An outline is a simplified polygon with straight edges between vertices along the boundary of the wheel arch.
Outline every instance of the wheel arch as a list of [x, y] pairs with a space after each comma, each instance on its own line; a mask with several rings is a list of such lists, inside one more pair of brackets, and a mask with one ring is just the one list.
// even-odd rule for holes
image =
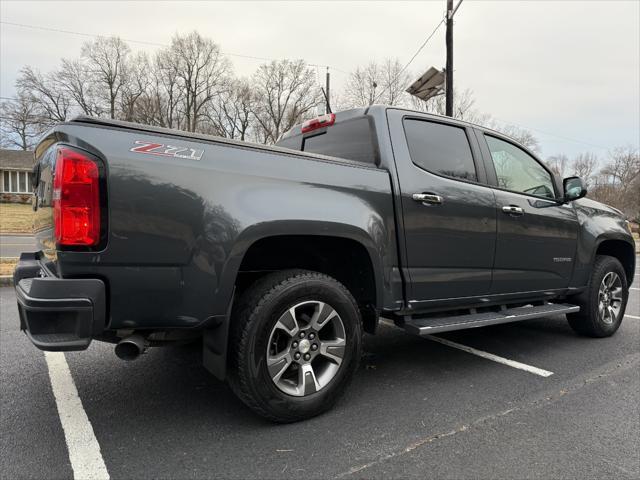
[[204, 366], [220, 380], [226, 377], [229, 325], [234, 299], [239, 297], [244, 290], [264, 274], [279, 270], [299, 268], [327, 274], [344, 284], [357, 301], [363, 318], [363, 329], [371, 333], [375, 331], [378, 319], [378, 312], [382, 308], [385, 297], [384, 285], [388, 283], [385, 279], [384, 259], [382, 252], [389, 251], [390, 247], [385, 244], [387, 236], [374, 228], [368, 232], [357, 226], [330, 222], [298, 221], [279, 221], [255, 225], [244, 230], [237, 239], [221, 278], [219, 293], [224, 299], [227, 314], [219, 318], [219, 323], [204, 331]]
[[[300, 268], [317, 271], [333, 276], [349, 288], [349, 280], [335, 271], [332, 264], [341, 260], [349, 253], [353, 253], [358, 264], [365, 270], [371, 282], [368, 286], [369, 294], [376, 308], [381, 308], [385, 297], [384, 288], [385, 283], [384, 253], [390, 248], [386, 235], [374, 228], [367, 231], [359, 226], [333, 222], [299, 221], [278, 221], [255, 225], [243, 231], [236, 242], [223, 276], [223, 284], [238, 286], [238, 276], [256, 267], [265, 271], [274, 271], [292, 268]], [[276, 258], [269, 263], [256, 258], [257, 252], [276, 253]], [[362, 299], [356, 290], [354, 297], [358, 300]], [[306, 254], [308, 259], [303, 258], [302, 254]]]
[[598, 240], [594, 254], [594, 260], [596, 255], [607, 255], [616, 258], [622, 265], [624, 269], [628, 284], [631, 284], [633, 280], [635, 271], [636, 256], [634, 246], [625, 239], [614, 237], [611, 238], [605, 237]]

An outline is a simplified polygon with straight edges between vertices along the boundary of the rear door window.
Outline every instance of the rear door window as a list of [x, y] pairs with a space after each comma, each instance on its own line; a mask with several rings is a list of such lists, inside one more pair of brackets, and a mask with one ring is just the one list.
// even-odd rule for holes
[[464, 180], [477, 181], [477, 175], [470, 145], [464, 128], [429, 121], [413, 119], [404, 119], [404, 125], [405, 133], [412, 162], [419, 167], [430, 172]]

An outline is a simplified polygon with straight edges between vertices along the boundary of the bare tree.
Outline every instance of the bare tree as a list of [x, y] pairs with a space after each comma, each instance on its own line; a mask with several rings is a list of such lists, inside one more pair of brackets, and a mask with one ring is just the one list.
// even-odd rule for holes
[[183, 102], [184, 92], [180, 86], [180, 81], [178, 73], [178, 60], [175, 52], [171, 49], [165, 49], [158, 52], [155, 57], [152, 66], [152, 83], [145, 103], [149, 108], [149, 112], [154, 111], [153, 117], [155, 123], [161, 126], [169, 128], [178, 128], [181, 121], [181, 117], [180, 106]]
[[388, 58], [381, 63], [371, 62], [364, 66], [356, 68], [350, 75], [345, 87], [343, 102], [350, 108], [366, 106], [376, 103], [391, 105], [402, 105], [410, 102], [409, 97], [404, 91], [410, 83], [410, 76], [403, 68], [398, 59]]
[[[453, 114], [454, 118], [481, 125], [495, 124], [491, 119], [490, 115], [479, 112], [475, 107], [475, 98], [472, 90], [466, 88], [460, 95], [456, 90], [454, 93], [454, 99]], [[414, 96], [410, 96], [409, 104], [413, 109], [444, 116], [446, 113], [446, 104], [444, 95], [440, 94], [424, 101]]]
[[41, 125], [49, 125], [66, 120], [71, 110], [71, 99], [67, 91], [59, 86], [55, 74], [51, 73], [44, 75], [28, 66], [25, 66], [21, 71], [16, 83], [19, 95], [29, 99], [37, 107], [37, 113], [36, 117]]
[[253, 78], [256, 98], [254, 113], [259, 125], [258, 140], [264, 143], [275, 143], [281, 134], [302, 121], [305, 117], [320, 101], [319, 91], [316, 85], [313, 71], [301, 60], [293, 61], [283, 60], [261, 65]]
[[596, 155], [590, 152], [586, 152], [577, 155], [573, 160], [571, 166], [572, 174], [582, 178], [589, 187], [592, 182], [592, 178], [595, 172], [595, 170], [598, 164], [598, 159]]
[[56, 72], [56, 83], [62, 90], [66, 91], [75, 104], [81, 109], [82, 113], [92, 116], [100, 116], [102, 113], [96, 93], [94, 85], [90, 82], [90, 73], [87, 65], [82, 61], [77, 59], [75, 60], [63, 59], [61, 68]]
[[345, 87], [343, 102], [350, 108], [366, 106], [373, 104], [376, 100], [377, 89], [381, 81], [378, 74], [379, 66], [372, 62], [364, 67], [358, 67], [350, 75]]
[[630, 146], [620, 147], [615, 149], [609, 154], [610, 158], [606, 166], [602, 169], [602, 173], [611, 177], [613, 183], [619, 184], [625, 188], [629, 188], [633, 182], [640, 174], [640, 156], [637, 148]]
[[580, 176], [588, 185], [590, 184], [598, 162], [597, 156], [590, 152], [577, 154], [571, 161], [566, 154], [558, 154], [547, 158], [546, 163], [555, 174], [562, 178], [569, 176]]
[[570, 167], [570, 161], [567, 155], [563, 154], [558, 154], [550, 157], [545, 162], [551, 171], [558, 176], [563, 178], [566, 176], [568, 168]]
[[626, 146], [614, 149], [609, 155], [609, 160], [601, 171], [593, 196], [597, 199], [609, 204], [623, 211], [631, 218], [640, 219], [640, 172], [640, 154], [637, 147]]
[[225, 84], [225, 79], [230, 69], [230, 64], [222, 55], [217, 44], [211, 40], [203, 38], [198, 32], [195, 31], [185, 36], [176, 35], [172, 40], [170, 51], [167, 55], [169, 61], [175, 62], [175, 75], [183, 92], [185, 122], [186, 131], [196, 131], [205, 106], [220, 94]]
[[87, 69], [95, 86], [97, 91], [106, 103], [110, 118], [116, 118], [116, 107], [121, 91], [128, 80], [127, 75], [127, 58], [130, 53], [130, 49], [126, 43], [118, 37], [99, 37], [92, 42], [85, 43], [82, 48], [82, 56], [87, 63]]
[[0, 130], [2, 133], [2, 146], [11, 149], [17, 148], [23, 150], [30, 150], [35, 143], [41, 131], [39, 127], [41, 123], [38, 117], [38, 110], [36, 104], [24, 94], [3, 102], [0, 106]]
[[130, 121], [136, 120], [138, 107], [138, 103], [151, 84], [149, 61], [147, 55], [143, 52], [139, 52], [131, 57], [126, 68], [127, 72], [126, 81], [122, 87], [120, 98], [120, 111], [123, 120]]
[[223, 93], [216, 98], [209, 106], [206, 110], [206, 115], [213, 128], [215, 134], [229, 138], [244, 140], [248, 138], [252, 124], [256, 122], [253, 113], [256, 107], [256, 95], [254, 94], [248, 81], [244, 79], [240, 79], [230, 81], [228, 86]]

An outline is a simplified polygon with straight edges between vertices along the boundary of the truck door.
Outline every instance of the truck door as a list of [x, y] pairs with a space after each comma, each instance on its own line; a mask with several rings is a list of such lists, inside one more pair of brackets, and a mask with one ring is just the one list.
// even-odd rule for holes
[[560, 194], [552, 173], [532, 155], [506, 138], [476, 130], [483, 154], [488, 177], [495, 187], [498, 232], [491, 294], [554, 290], [568, 287], [573, 268], [577, 241], [578, 225], [577, 216], [572, 204], [563, 204], [556, 201]]
[[496, 238], [496, 210], [493, 190], [485, 184], [486, 178], [477, 141], [471, 128], [454, 120], [391, 109], [387, 111], [393, 149], [399, 180], [406, 252], [405, 269], [410, 281], [408, 292], [410, 305], [417, 309], [433, 306], [449, 299], [487, 295], [490, 290]]

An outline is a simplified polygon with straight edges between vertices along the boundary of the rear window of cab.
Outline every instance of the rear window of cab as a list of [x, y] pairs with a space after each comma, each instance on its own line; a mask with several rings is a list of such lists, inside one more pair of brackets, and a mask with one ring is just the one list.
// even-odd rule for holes
[[278, 142], [277, 146], [356, 161], [373, 165], [377, 163], [377, 150], [371, 125], [367, 117], [360, 117], [338, 122], [333, 125], [303, 137], [300, 145], [301, 136], [288, 137]]

